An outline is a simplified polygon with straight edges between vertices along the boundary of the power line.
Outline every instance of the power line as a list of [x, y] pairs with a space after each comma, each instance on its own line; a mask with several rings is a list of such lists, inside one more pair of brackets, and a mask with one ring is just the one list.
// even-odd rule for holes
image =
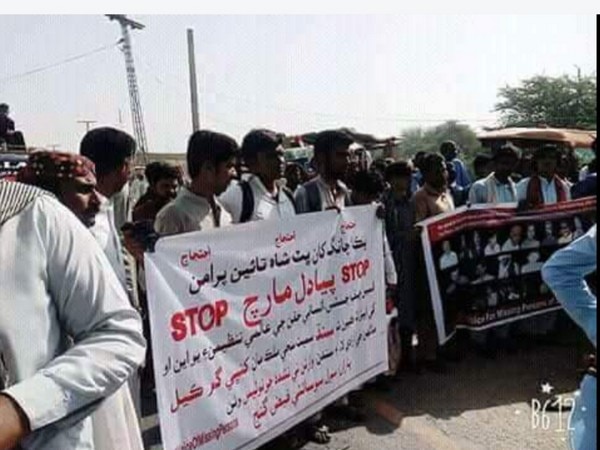
[[[398, 115], [382, 116], [357, 115], [340, 113], [332, 113], [312, 111], [298, 109], [272, 104], [258, 102], [245, 97], [235, 96], [214, 91], [204, 91], [207, 96], [214, 95], [215, 97], [234, 102], [248, 104], [268, 109], [274, 109], [281, 112], [307, 116], [314, 116], [335, 119], [371, 120], [379, 122], [412, 123], [441, 123], [449, 121], [480, 123], [488, 123], [496, 121], [497, 117], [491, 117], [487, 119], [477, 118], [438, 117], [439, 118]], [[177, 92], [188, 94], [182, 86], [168, 82], [159, 77], [146, 59], [140, 59], [143, 66], [151, 71], [151, 78], [163, 88], [167, 87], [179, 91]], [[218, 121], [225, 124], [229, 123], [222, 120]], [[211, 119], [217, 121], [214, 117]], [[183, 81], [180, 77], [179, 80]]]
[[[271, 103], [262, 103], [248, 97], [236, 96], [215, 91], [205, 90], [205, 96], [213, 95], [217, 98], [236, 103], [243, 103], [265, 109], [272, 109], [284, 113], [290, 113], [299, 116], [306, 116], [326, 118], [340, 120], [367, 120], [377, 122], [391, 122], [401, 124], [439, 124], [447, 122], [453, 122], [477, 124], [482, 125], [494, 123], [499, 123], [500, 115], [491, 115], [487, 118], [479, 117], [436, 116], [433, 114], [425, 114], [421, 116], [414, 115], [398, 114], [382, 116], [383, 115], [362, 115], [339, 113], [333, 113], [307, 110]], [[145, 68], [149, 70], [154, 80], [164, 88], [166, 87], [177, 90], [183, 94], [185, 90], [183, 86], [188, 82], [181, 77], [175, 74], [174, 77], [182, 84], [177, 84], [166, 81], [157, 75], [158, 72], [148, 60], [144, 59], [142, 61]], [[241, 127], [241, 124], [235, 124], [226, 120], [218, 119], [214, 116], [210, 116], [205, 113], [206, 117], [215, 122], [227, 125], [235, 125]], [[570, 118], [565, 116], [565, 119]]]
[[0, 83], [4, 83], [12, 81], [38, 73], [66, 64], [73, 62], [103, 51], [112, 48], [116, 47], [121, 41], [92, 50], [88, 52], [67, 58], [45, 66], [40, 67], [24, 72], [16, 74], [11, 75], [7, 77], [0, 79]]
[[[244, 97], [225, 94], [219, 92], [206, 90], [205, 96], [213, 95], [217, 98], [236, 103], [243, 103], [267, 109], [273, 109], [280, 112], [294, 114], [298, 116], [308, 116], [328, 118], [333, 119], [370, 120], [380, 122], [411, 123], [441, 123], [449, 121], [480, 123], [488, 123], [496, 121], [497, 117], [490, 117], [486, 119], [480, 118], [471, 118], [441, 117], [437, 118], [429, 117], [407, 116], [402, 114], [385, 116], [356, 115], [352, 114], [320, 112], [287, 107], [271, 103], [263, 103]], [[168, 82], [158, 76], [147, 60], [141, 59], [143, 66], [151, 71], [151, 76], [156, 83], [160, 84], [163, 88], [167, 87], [178, 91], [183, 94], [185, 90], [182, 86]], [[177, 77], [177, 79], [183, 82], [182, 78]]]

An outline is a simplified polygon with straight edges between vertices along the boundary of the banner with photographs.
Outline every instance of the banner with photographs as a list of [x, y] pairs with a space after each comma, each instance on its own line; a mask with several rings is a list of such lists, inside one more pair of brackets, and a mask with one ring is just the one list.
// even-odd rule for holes
[[545, 261], [558, 249], [565, 246], [585, 233], [595, 220], [596, 208], [596, 197], [577, 200], [546, 206], [537, 210], [518, 211], [515, 205], [476, 205], [461, 208], [453, 212], [426, 220], [419, 224], [423, 226], [422, 241], [439, 342], [444, 345], [458, 329], [482, 330], [557, 310], [561, 308], [551, 292], [541, 279], [541, 269]]

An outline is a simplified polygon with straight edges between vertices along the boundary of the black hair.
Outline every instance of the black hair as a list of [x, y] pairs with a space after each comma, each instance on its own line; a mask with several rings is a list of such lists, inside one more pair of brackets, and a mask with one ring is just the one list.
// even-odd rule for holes
[[339, 130], [326, 130], [318, 133], [314, 143], [314, 155], [323, 154], [329, 154], [338, 146], [350, 146], [355, 141], [346, 133]]
[[103, 176], [121, 168], [127, 159], [134, 156], [136, 148], [136, 142], [130, 135], [123, 131], [114, 128], [106, 127], [91, 130], [87, 132], [80, 144], [80, 154], [90, 159], [95, 165], [97, 176]]
[[387, 167], [388, 167], [384, 158], [379, 158], [374, 161], [373, 162], [371, 166], [371, 170], [374, 170], [378, 172], [383, 176]]
[[389, 165], [385, 170], [385, 180], [389, 182], [392, 178], [407, 177], [412, 177], [413, 168], [412, 164], [408, 161], [398, 161]]
[[303, 165], [296, 162], [290, 162], [286, 164], [285, 173], [285, 177], [287, 178], [294, 170], [299, 169], [301, 172], [303, 179], [306, 180], [308, 179], [308, 174], [306, 170]]
[[373, 196], [379, 196], [384, 192], [385, 188], [384, 180], [379, 172], [372, 170], [368, 170], [366, 171], [360, 171], [353, 175], [353, 191]]
[[421, 165], [421, 171], [425, 174], [436, 168], [441, 164], [445, 164], [446, 163], [445, 159], [442, 155], [438, 154], [430, 153], [425, 156]]
[[265, 152], [274, 152], [283, 142], [283, 135], [267, 129], [254, 129], [245, 136], [242, 143], [241, 150], [242, 155], [246, 162], [255, 160], [258, 153]]
[[201, 169], [204, 164], [208, 163], [212, 165], [216, 168], [219, 164], [226, 162], [239, 155], [239, 147], [236, 141], [227, 135], [207, 130], [201, 130], [193, 133], [189, 139], [187, 151], [187, 159], [188, 171], [191, 178], [195, 178], [199, 174]]
[[458, 150], [458, 145], [453, 141], [444, 141], [440, 146], [440, 153], [443, 155], [448, 152], [457, 152]]
[[534, 150], [533, 157], [534, 160], [541, 158], [548, 154], [554, 154], [554, 155], [559, 163], [562, 152], [556, 145], [550, 144], [546, 144]]
[[520, 158], [519, 154], [515, 148], [513, 146], [509, 145], [504, 145], [499, 148], [496, 151], [493, 158], [495, 160], [499, 159], [500, 157], [507, 156], [513, 157], [517, 162]]
[[415, 167], [416, 168], [420, 170], [421, 168], [421, 164], [423, 159], [428, 153], [425, 151], [417, 151], [412, 159]]
[[178, 169], [174, 166], [170, 164], [163, 162], [158, 161], [156, 162], [152, 162], [147, 165], [145, 169], [145, 175], [150, 185], [154, 185], [161, 180], [166, 179], [179, 179], [180, 175]]
[[476, 170], [485, 166], [491, 163], [492, 159], [492, 157], [488, 155], [484, 154], [477, 154], [474, 159], [473, 162], [473, 168]]
[[10, 109], [8, 104], [4, 103], [0, 103], [0, 111], [9, 111], [9, 109]]

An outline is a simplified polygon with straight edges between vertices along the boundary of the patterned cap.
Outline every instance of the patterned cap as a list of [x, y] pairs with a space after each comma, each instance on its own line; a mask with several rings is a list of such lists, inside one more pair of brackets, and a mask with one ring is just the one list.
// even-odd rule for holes
[[59, 180], [66, 180], [78, 177], [83, 177], [91, 183], [95, 183], [95, 165], [87, 158], [77, 154], [58, 152], [40, 151], [31, 154], [25, 167], [21, 170], [17, 176], [17, 180], [23, 183], [34, 185], [39, 185], [42, 181]]

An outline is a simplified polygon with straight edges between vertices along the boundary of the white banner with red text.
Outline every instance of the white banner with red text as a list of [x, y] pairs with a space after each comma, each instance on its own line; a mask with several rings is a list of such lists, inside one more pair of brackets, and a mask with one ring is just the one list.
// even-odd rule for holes
[[163, 445], [168, 450], [206, 449], [211, 450], [255, 449], [303, 421], [366, 381], [387, 370], [387, 324], [385, 315], [382, 226], [372, 206], [296, 216], [293, 220], [257, 222], [214, 230], [160, 238], [153, 253], [146, 253], [145, 261], [157, 395]]

